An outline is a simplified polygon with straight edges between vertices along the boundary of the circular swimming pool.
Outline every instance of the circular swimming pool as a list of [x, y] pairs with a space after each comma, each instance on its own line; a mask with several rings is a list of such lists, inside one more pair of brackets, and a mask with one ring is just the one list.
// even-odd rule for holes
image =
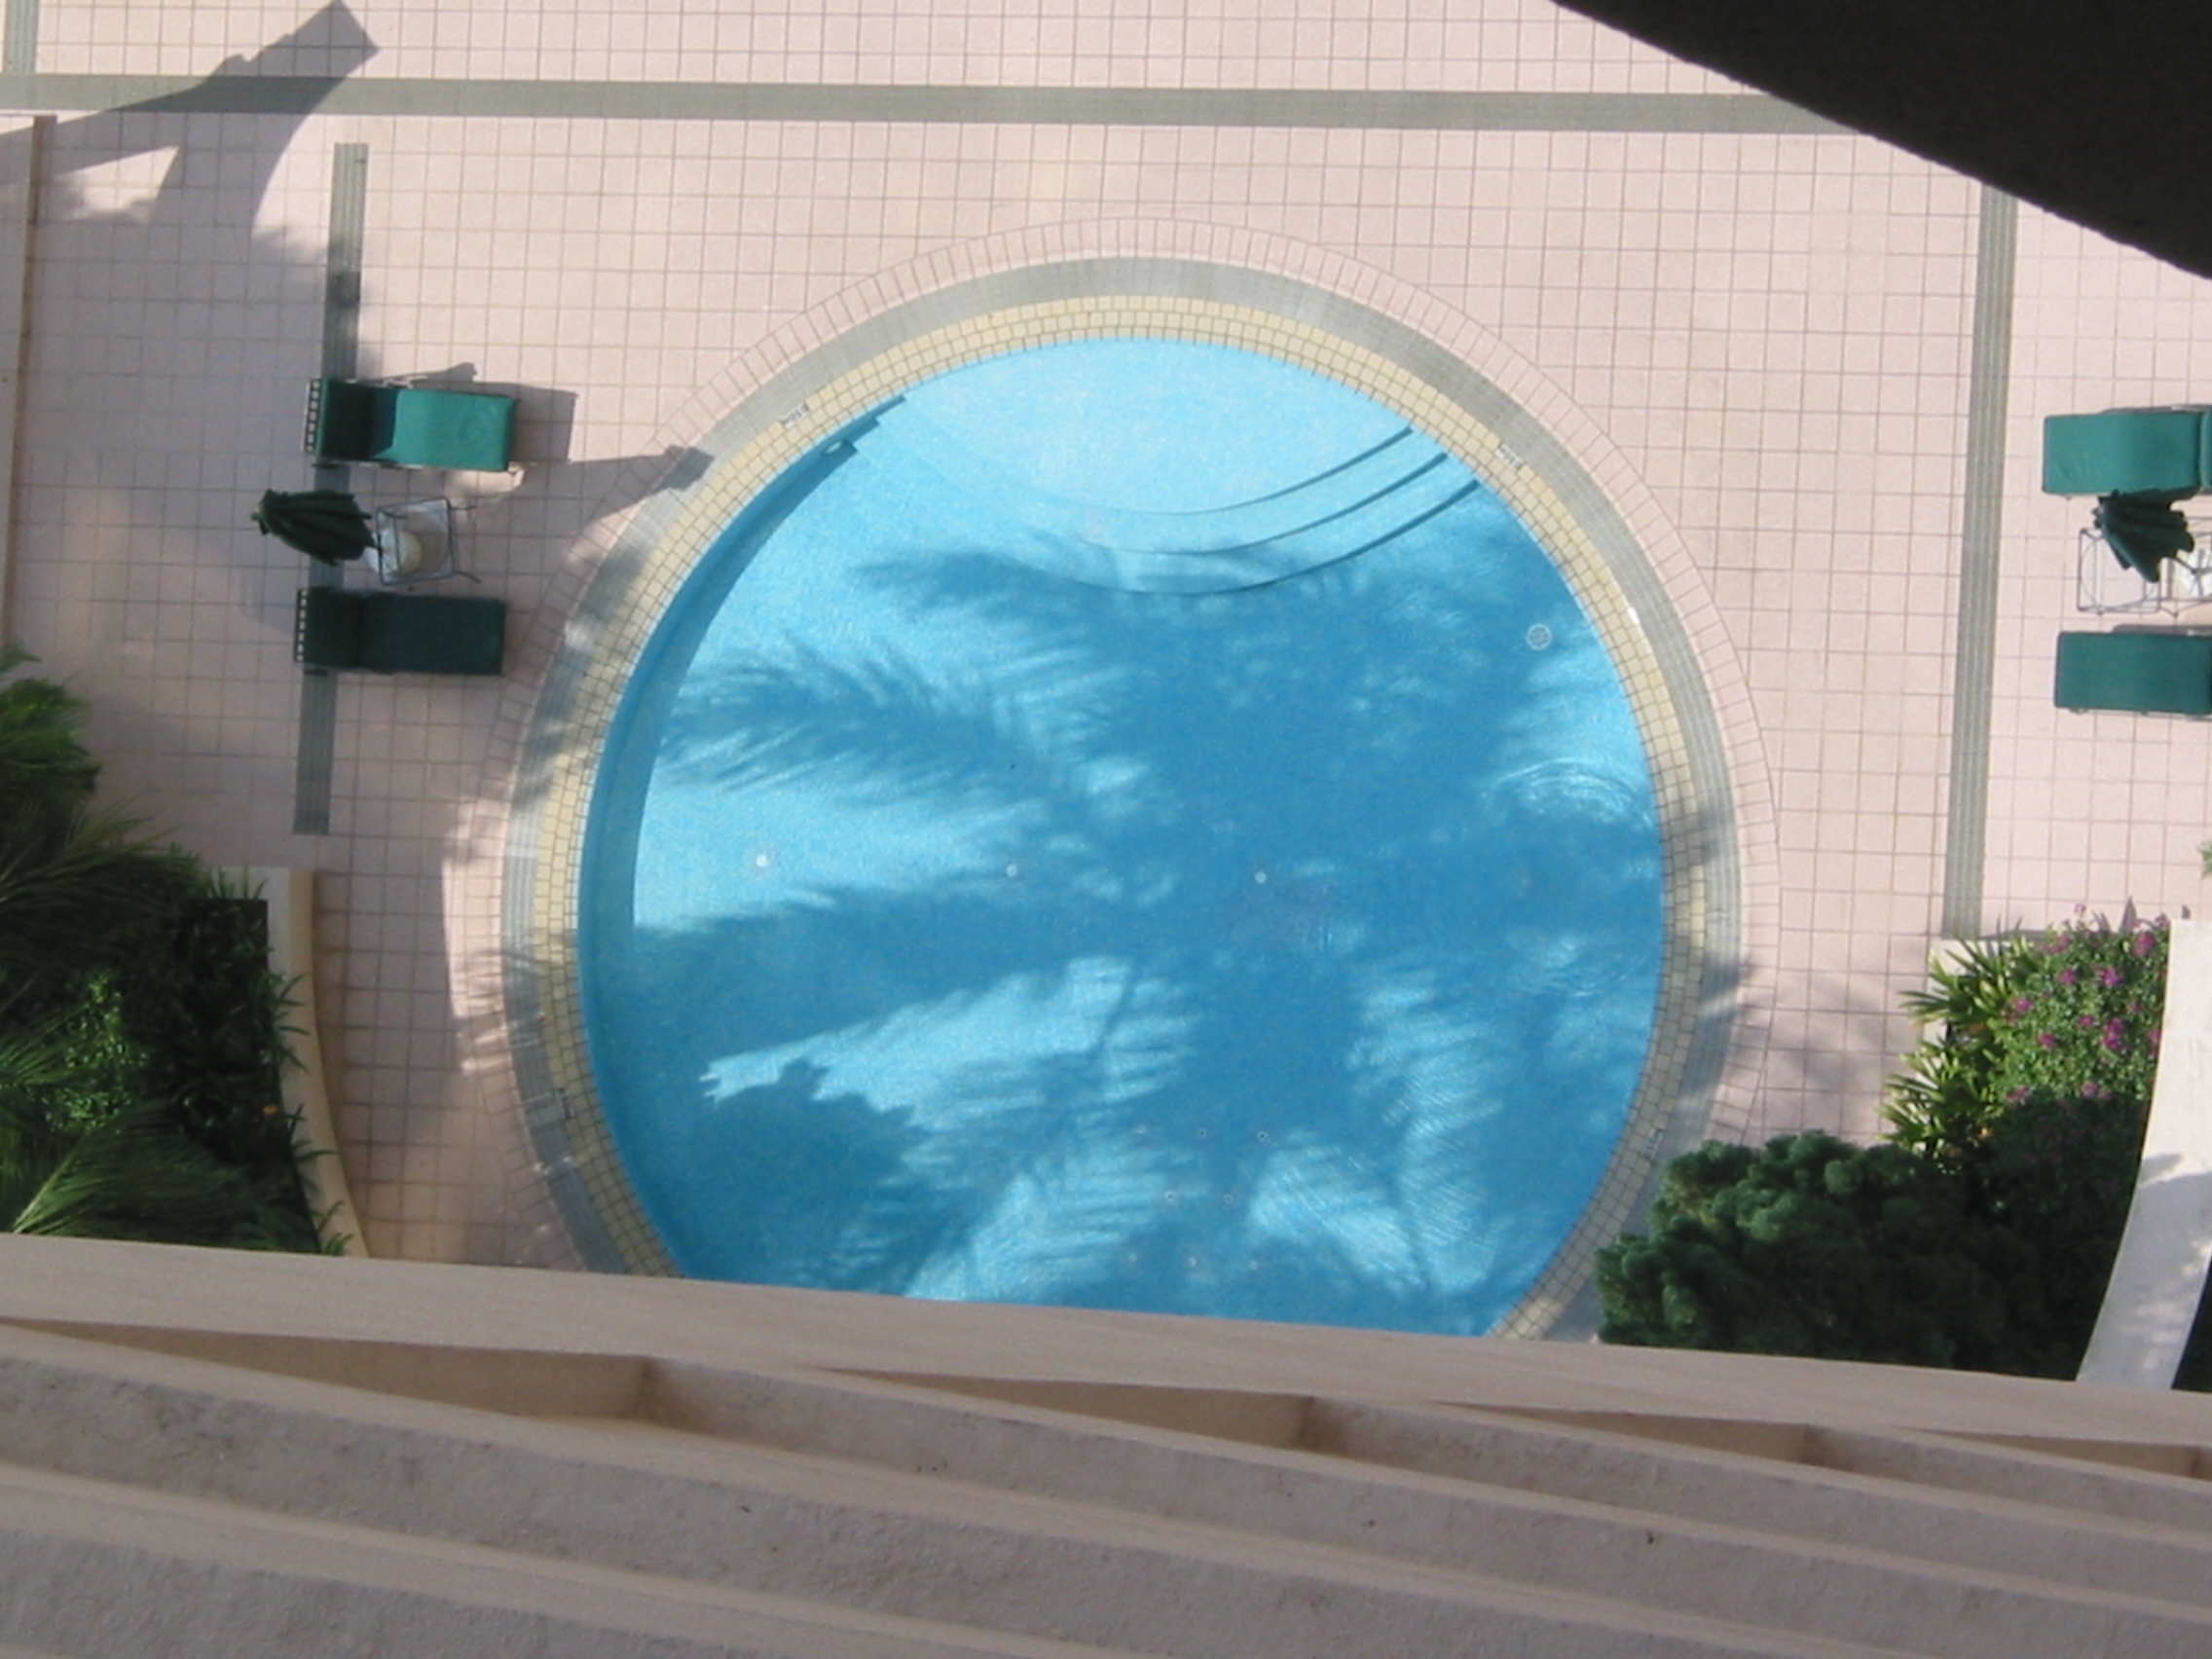
[[1472, 1333], [1491, 1329], [1533, 1283], [1598, 1187], [1636, 1094], [1659, 988], [1662, 871], [1650, 772], [1615, 668], [1553, 563], [1463, 464], [1387, 409], [1319, 375], [1246, 351], [1181, 341], [1096, 340], [1013, 352], [927, 379], [807, 455], [739, 515], [689, 576], [639, 661], [604, 747], [584, 847], [579, 934], [583, 1015], [606, 1120], [646, 1214], [684, 1272], [756, 1282]]

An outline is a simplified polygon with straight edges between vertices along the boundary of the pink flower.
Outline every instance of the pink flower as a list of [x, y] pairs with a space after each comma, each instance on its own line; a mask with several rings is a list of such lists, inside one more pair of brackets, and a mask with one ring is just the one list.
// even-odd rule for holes
[[2068, 968], [2060, 971], [2057, 977], [2061, 985], [2072, 986], [2077, 983], [2077, 975], [2075, 969]]
[[2116, 968], [2108, 966], [2100, 971], [2098, 977], [2101, 983], [2108, 988], [2118, 986], [2121, 980], [2120, 972]]
[[2156, 938], [2153, 930], [2145, 929], [2136, 935], [2131, 947], [2133, 954], [2139, 957], [2150, 955], [2156, 946]]
[[2056, 1047], [2056, 1036], [2050, 1032], [2038, 1033], [2038, 1043], [2042, 1048], [2050, 1049]]
[[2023, 1015], [2032, 1010], [2034, 1006], [2034, 999], [2026, 996], [2020, 996], [2012, 1000], [2011, 1011], [2015, 1015]]

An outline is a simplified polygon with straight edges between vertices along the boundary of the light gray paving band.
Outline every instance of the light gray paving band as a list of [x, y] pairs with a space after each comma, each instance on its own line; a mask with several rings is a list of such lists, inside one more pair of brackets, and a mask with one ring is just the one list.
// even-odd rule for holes
[[[364, 143], [341, 143], [334, 147], [320, 372], [324, 377], [349, 378], [358, 363], [358, 317], [365, 226], [368, 149]], [[294, 833], [322, 834], [329, 830], [335, 766], [338, 675], [327, 669], [303, 668], [295, 775]], [[314, 473], [319, 488], [346, 489], [350, 484], [349, 469], [341, 464], [319, 463]], [[313, 586], [335, 587], [344, 579], [339, 568], [311, 560], [308, 578]]]
[[1838, 134], [1848, 129], [1764, 94], [1390, 92], [1300, 89], [1033, 88], [778, 83], [620, 82], [378, 77], [62, 75], [0, 73], [0, 108], [30, 112], [129, 109], [145, 113], [298, 114], [711, 121], [815, 121], [1176, 127]]
[[1966, 461], [1940, 932], [1945, 938], [1975, 938], [1982, 930], [2002, 503], [2017, 240], [2017, 202], [1986, 185], [1981, 191], [1972, 330]]
[[0, 70], [6, 77], [30, 76], [36, 70], [40, 10], [40, 0], [7, 0], [4, 20], [4, 39], [0, 39]]
[[350, 377], [358, 362], [358, 321], [365, 235], [368, 149], [363, 143], [341, 143], [334, 146], [325, 283], [324, 321], [320, 366], [324, 377]]

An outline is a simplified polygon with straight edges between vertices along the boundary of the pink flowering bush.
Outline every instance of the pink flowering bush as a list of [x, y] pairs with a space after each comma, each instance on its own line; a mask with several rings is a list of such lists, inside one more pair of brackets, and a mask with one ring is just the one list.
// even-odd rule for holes
[[2155, 1077], [2168, 951], [2168, 929], [2163, 919], [2130, 928], [2110, 928], [2100, 918], [2053, 929], [2031, 947], [2013, 983], [2014, 997], [2000, 1032], [2002, 1052], [1992, 1080], [2000, 1097], [2009, 1105], [2041, 1097], [2148, 1102]]
[[2031, 1102], [2087, 1102], [2090, 1122], [2105, 1116], [2139, 1125], [2155, 1081], [2168, 949], [2166, 920], [2114, 926], [2086, 915], [2044, 933], [1969, 946], [1957, 967], [1936, 969], [1932, 991], [1906, 999], [1929, 1032], [1892, 1087], [1886, 1109], [1893, 1141], [1957, 1168], [1985, 1148], [2008, 1112]]

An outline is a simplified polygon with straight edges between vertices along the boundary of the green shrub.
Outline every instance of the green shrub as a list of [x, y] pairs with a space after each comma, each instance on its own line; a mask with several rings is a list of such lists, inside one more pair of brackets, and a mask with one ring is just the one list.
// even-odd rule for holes
[[2038, 1342], [2048, 1357], [2048, 1375], [2073, 1376], [2093, 1328], [2131, 1204], [2148, 1115], [2145, 1102], [2039, 1093], [2013, 1106], [2001, 1120], [1983, 1154], [1967, 1171], [1967, 1206], [2031, 1243], [2039, 1260], [2033, 1282], [2012, 1287], [2015, 1323], [2042, 1333]]
[[1884, 1114], [1891, 1125], [1889, 1140], [1954, 1168], [1987, 1138], [2004, 1107], [1995, 1081], [2008, 1053], [2009, 1010], [2019, 999], [2030, 959], [2020, 940], [1963, 945], [1958, 963], [1932, 968], [1933, 990], [1906, 995], [1906, 1006], [1923, 1027], [1923, 1036], [1901, 1075], [1892, 1079]]
[[2040, 1370], [2042, 1357], [2009, 1318], [2010, 1288], [2035, 1274], [2036, 1254], [2011, 1231], [1969, 1210], [1961, 1183], [1927, 1159], [1895, 1147], [1857, 1148], [1823, 1133], [1773, 1139], [1762, 1149], [1710, 1143], [1668, 1167], [1648, 1236], [1627, 1235], [1600, 1253], [1598, 1274], [1606, 1315], [1601, 1338], [1607, 1343], [2016, 1371]]
[[[78, 740], [82, 704], [50, 682], [20, 678], [0, 687], [0, 1229], [299, 1250], [318, 1248], [280, 1101], [282, 988], [269, 973], [263, 906], [226, 894], [186, 855], [141, 838], [131, 822], [93, 807], [94, 764]], [[18, 665], [19, 654], [0, 653], [0, 673]]]

